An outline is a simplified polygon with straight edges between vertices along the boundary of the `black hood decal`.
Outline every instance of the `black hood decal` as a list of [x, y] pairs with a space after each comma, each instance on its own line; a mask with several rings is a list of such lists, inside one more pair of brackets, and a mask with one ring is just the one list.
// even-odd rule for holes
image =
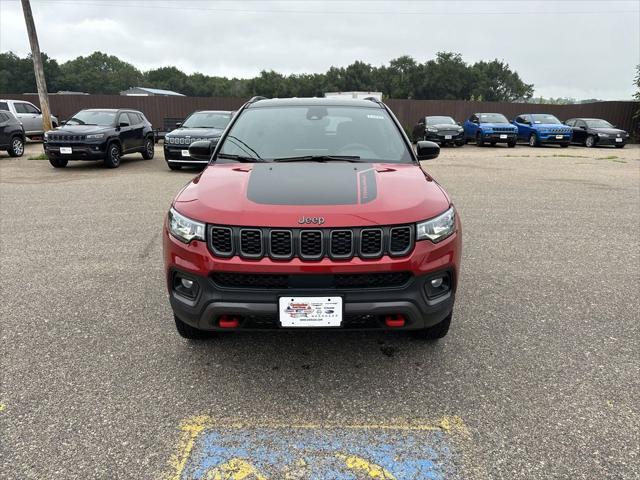
[[248, 183], [247, 196], [249, 200], [260, 204], [283, 205], [345, 205], [370, 202], [377, 197], [377, 189], [375, 171], [371, 164], [358, 164], [337, 162], [333, 163], [262, 163], [254, 164]]

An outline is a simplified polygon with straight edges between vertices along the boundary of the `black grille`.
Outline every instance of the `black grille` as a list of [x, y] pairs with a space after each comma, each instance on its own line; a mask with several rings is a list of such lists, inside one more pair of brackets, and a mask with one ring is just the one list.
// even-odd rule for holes
[[275, 228], [277, 229], [210, 225], [208, 229], [209, 248], [214, 255], [221, 257], [231, 257], [235, 255], [251, 259], [258, 259], [266, 256], [276, 260], [286, 260], [297, 257], [307, 261], [317, 261], [327, 256], [335, 260], [348, 259], [357, 256], [368, 259], [378, 258], [384, 255], [398, 257], [408, 255], [415, 245], [414, 227], [410, 225], [375, 227], [368, 227], [309, 229], [301, 228], [289, 229]]
[[323, 238], [322, 232], [318, 230], [304, 230], [300, 232], [300, 251], [301, 257], [310, 259], [315, 258], [320, 258], [323, 253], [322, 236]]
[[211, 244], [215, 253], [219, 255], [226, 256], [231, 255], [233, 252], [232, 229], [227, 227], [212, 227], [210, 233], [211, 231]]
[[411, 248], [412, 242], [412, 227], [408, 226], [401, 227], [395, 227], [390, 229], [390, 239], [389, 252], [393, 255], [400, 255], [406, 253]]
[[255, 229], [242, 229], [240, 232], [240, 251], [243, 256], [248, 257], [261, 257], [263, 253], [262, 248], [262, 234], [261, 230]]
[[356, 274], [315, 275], [261, 274], [249, 274], [229, 272], [215, 272], [211, 277], [218, 286], [225, 288], [263, 289], [320, 289], [324, 290], [331, 289], [391, 288], [405, 285], [411, 278], [411, 272], [392, 272]]
[[70, 135], [56, 134], [52, 134], [47, 137], [49, 139], [47, 140], [64, 141], [78, 141], [85, 140], [87, 136], [83, 135]]
[[335, 230], [331, 232], [330, 251], [330, 255], [335, 258], [348, 258], [352, 256], [353, 252], [353, 232], [350, 230]]
[[383, 233], [381, 229], [367, 229], [361, 231], [360, 250], [361, 256], [372, 257], [382, 256], [383, 251], [383, 241], [382, 243]]
[[495, 132], [508, 133], [515, 133], [515, 131], [513, 128], [507, 127], [493, 127], [493, 129]]
[[270, 253], [273, 258], [290, 258], [293, 253], [292, 232], [287, 230], [274, 230], [270, 232]]

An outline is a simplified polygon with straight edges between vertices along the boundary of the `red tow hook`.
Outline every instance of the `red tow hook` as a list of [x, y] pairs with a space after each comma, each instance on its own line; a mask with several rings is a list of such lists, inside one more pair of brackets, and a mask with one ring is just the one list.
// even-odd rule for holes
[[387, 327], [394, 328], [404, 327], [406, 322], [404, 315], [403, 315], [397, 314], [399, 315], [387, 315], [385, 318], [385, 323]]
[[234, 316], [225, 315], [221, 315], [218, 320], [218, 324], [220, 328], [237, 328], [239, 325], [239, 318]]

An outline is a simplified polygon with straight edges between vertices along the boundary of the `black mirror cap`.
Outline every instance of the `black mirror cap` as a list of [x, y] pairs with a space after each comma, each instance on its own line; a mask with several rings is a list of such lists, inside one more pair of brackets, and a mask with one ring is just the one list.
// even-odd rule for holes
[[419, 161], [425, 160], [429, 160], [434, 159], [438, 157], [440, 152], [440, 147], [436, 143], [429, 141], [419, 141], [416, 146], [417, 156]]
[[196, 160], [203, 160], [207, 161], [210, 159], [213, 149], [214, 143], [209, 140], [202, 140], [200, 141], [196, 141], [190, 144], [189, 149], [188, 149], [190, 157]]
[[175, 126], [176, 128], [180, 128], [182, 126], [182, 122], [176, 122]]

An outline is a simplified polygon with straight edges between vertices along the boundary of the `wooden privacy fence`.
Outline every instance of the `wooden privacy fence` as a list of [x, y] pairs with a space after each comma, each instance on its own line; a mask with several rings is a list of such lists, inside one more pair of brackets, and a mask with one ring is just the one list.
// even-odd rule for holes
[[[385, 103], [390, 107], [405, 127], [413, 127], [420, 117], [428, 115], [444, 115], [451, 116], [462, 123], [470, 114], [477, 112], [495, 112], [502, 113], [510, 119], [521, 113], [552, 113], [562, 120], [577, 117], [588, 117], [603, 118], [615, 125], [632, 133], [637, 140], [640, 136], [639, 119], [633, 117], [640, 108], [640, 103], [629, 101], [611, 101], [583, 104], [568, 105], [524, 104], [504, 102], [478, 102], [458, 100], [422, 100], [388, 99]], [[206, 109], [217, 110], [236, 110], [247, 100], [242, 98], [222, 97], [125, 96], [115, 95], [49, 95], [50, 103], [52, 113], [62, 120], [68, 118], [78, 111], [85, 108], [132, 108], [142, 111], [156, 128], [163, 129], [166, 118], [184, 118], [193, 111]], [[37, 105], [39, 103], [37, 95], [0, 94], [0, 98], [27, 100]]]

